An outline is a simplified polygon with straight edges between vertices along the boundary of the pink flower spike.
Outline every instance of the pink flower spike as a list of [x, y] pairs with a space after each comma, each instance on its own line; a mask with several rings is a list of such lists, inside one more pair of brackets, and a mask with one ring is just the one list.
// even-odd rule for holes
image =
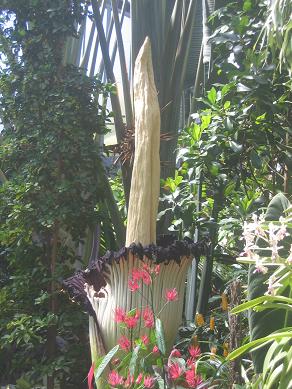
[[195, 346], [193, 345], [188, 348], [189, 354], [190, 354], [192, 358], [196, 359], [201, 355], [201, 351], [199, 346]]
[[153, 388], [155, 384], [155, 378], [151, 376], [145, 376], [144, 379], [144, 388]]
[[94, 362], [93, 362], [91, 367], [88, 373], [88, 389], [93, 389], [93, 385], [94, 369]]
[[128, 283], [128, 287], [131, 292], [134, 292], [140, 288], [140, 285], [139, 287], [138, 281], [137, 281], [133, 279], [129, 279]]
[[187, 370], [185, 373], [185, 378], [189, 388], [196, 388], [197, 386], [197, 377], [194, 369], [190, 370]]
[[123, 384], [123, 377], [118, 374], [118, 372], [113, 370], [113, 371], [110, 372], [108, 378], [108, 382], [111, 386], [115, 387]]
[[169, 365], [168, 368], [169, 377], [173, 380], [175, 380], [179, 378], [184, 373], [184, 369], [177, 363], [173, 363]]
[[115, 314], [115, 319], [114, 317], [115, 322], [120, 323], [120, 322], [124, 322], [126, 315], [125, 311], [122, 308], [118, 307], [117, 307], [114, 312]]
[[174, 301], [178, 300], [178, 294], [176, 288], [172, 288], [174, 289], [167, 289], [165, 293], [165, 296], [166, 300], [170, 302], [170, 301]]
[[121, 337], [118, 342], [120, 346], [123, 350], [128, 351], [130, 350], [131, 344], [130, 340], [125, 336], [121, 336]]
[[139, 373], [137, 377], [135, 382], [136, 384], [140, 384], [141, 383], [143, 378], [143, 374], [141, 373]]

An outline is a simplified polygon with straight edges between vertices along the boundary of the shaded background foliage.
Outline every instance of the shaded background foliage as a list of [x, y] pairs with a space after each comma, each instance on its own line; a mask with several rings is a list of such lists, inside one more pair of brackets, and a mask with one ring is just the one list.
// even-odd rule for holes
[[83, 242], [87, 228], [93, 227], [100, 216], [99, 205], [103, 199], [103, 186], [101, 182], [101, 165], [98, 148], [94, 140], [95, 134], [105, 132], [104, 121], [98, 101], [99, 94], [104, 92], [104, 88], [96, 79], [88, 77], [74, 66], [63, 63], [64, 44], [67, 38], [76, 34], [76, 26], [86, 14], [86, 2], [74, 1], [58, 1], [32, 0], [28, 1], [3, 1], [1, 12], [1, 47], [3, 64], [0, 75], [1, 98], [0, 107], [4, 130], [1, 135], [1, 169], [6, 178], [1, 188], [1, 285], [1, 341], [0, 360], [1, 382], [13, 382], [21, 377], [23, 385], [43, 382], [43, 377], [47, 376], [47, 386], [52, 387], [55, 377], [63, 388], [81, 386], [90, 365], [87, 344], [87, 320], [79, 308], [69, 304], [66, 296], [61, 296], [61, 281], [80, 266], [82, 261], [78, 249]]
[[[291, 83], [288, 67], [282, 67], [280, 71], [277, 55], [268, 49], [263, 50], [261, 46], [262, 33], [270, 10], [266, 1], [246, 1], [233, 2], [217, 10], [211, 17], [209, 22], [213, 32], [210, 40], [212, 44], [212, 71], [205, 87], [204, 97], [197, 99], [197, 110], [191, 114], [190, 125], [180, 131], [176, 173], [174, 177], [170, 177], [163, 181], [164, 189], [169, 192], [162, 198], [166, 208], [160, 216], [168, 212], [172, 219], [170, 230], [181, 236], [202, 236], [209, 235], [212, 241], [213, 251], [211, 258], [203, 264], [197, 273], [195, 284], [195, 292], [198, 299], [195, 303], [195, 307], [199, 312], [206, 313], [208, 306], [208, 297], [212, 293], [212, 284], [222, 292], [227, 286], [226, 279], [242, 278], [247, 281], [246, 267], [241, 271], [231, 265], [242, 250], [243, 244], [241, 238], [243, 221], [248, 220], [252, 212], [261, 212], [268, 204], [273, 195], [281, 191], [291, 194], [291, 113]], [[197, 283], [199, 277], [200, 289]]]

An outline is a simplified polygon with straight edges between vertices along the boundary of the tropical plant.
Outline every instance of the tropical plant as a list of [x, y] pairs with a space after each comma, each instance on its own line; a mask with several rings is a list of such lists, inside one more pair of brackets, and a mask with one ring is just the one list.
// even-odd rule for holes
[[[286, 68], [291, 76], [292, 70], [292, 6], [290, 0], [271, 0], [268, 5], [266, 15], [266, 20], [263, 28], [261, 40], [261, 50], [266, 43], [270, 49], [271, 49], [275, 64], [279, 67], [279, 71]], [[266, 50], [267, 55], [269, 55], [269, 50]]]
[[[165, 193], [161, 200], [166, 204], [160, 216], [167, 213], [172, 220], [170, 230], [175, 232], [180, 236], [199, 237], [210, 234], [213, 253], [203, 266], [202, 279], [197, 308], [200, 313], [205, 313], [210, 292], [214, 260], [225, 263], [232, 263], [243, 248], [239, 240], [242, 232], [241, 226], [251, 213], [268, 204], [270, 198], [280, 190], [289, 193], [291, 185], [289, 174], [291, 155], [289, 143], [291, 129], [290, 122], [290, 102], [291, 90], [287, 71], [277, 72], [269, 59], [265, 59], [263, 53], [256, 44], [265, 22], [267, 4], [262, 1], [240, 1], [231, 3], [217, 10], [211, 17], [214, 32], [210, 39], [213, 44], [213, 71], [209, 79], [213, 85], [203, 98], [197, 99], [201, 109], [191, 115], [190, 125], [180, 132], [177, 159], [177, 170], [174, 175], [163, 181]], [[199, 271], [194, 282], [197, 291]]]
[[252, 264], [251, 271], [253, 275], [252, 280], [249, 284], [249, 300], [233, 309], [234, 314], [250, 309], [250, 321], [251, 341], [245, 344], [230, 354], [226, 359], [231, 360], [249, 351], [253, 351], [252, 355], [256, 373], [260, 373], [254, 380], [253, 388], [262, 387], [271, 387], [284, 388], [289, 387], [291, 375], [291, 359], [292, 345], [291, 341], [292, 335], [291, 326], [292, 322], [291, 309], [291, 302], [292, 273], [291, 264], [292, 249], [291, 233], [291, 206], [285, 197], [279, 193], [271, 202], [264, 219], [254, 216], [253, 222], [245, 225], [244, 232], [245, 244], [244, 255], [239, 261]]
[[[159, 196], [159, 156], [159, 147], [160, 113], [154, 81], [151, 56], [151, 46], [147, 37], [136, 59], [134, 78], [134, 87], [135, 125], [136, 129], [135, 140], [136, 147], [129, 205], [126, 240], [126, 247], [115, 253], [109, 253], [93, 262], [87, 270], [79, 272], [74, 276], [66, 280], [64, 284], [74, 298], [85, 305], [91, 317], [89, 330], [92, 356], [93, 361], [109, 352], [117, 344], [117, 338], [120, 334], [118, 326], [111, 321], [112, 310], [119, 307], [129, 311], [134, 302], [137, 306], [142, 306], [145, 298], [151, 299], [153, 307], [159, 311], [163, 308], [162, 294], [165, 289], [175, 286], [179, 297], [182, 301], [184, 294], [186, 273], [193, 257], [199, 258], [206, 250], [205, 242], [195, 244], [191, 240], [177, 241], [172, 237], [163, 237], [156, 242], [156, 224]], [[144, 291], [144, 296], [138, 295], [133, 297], [127, 288], [128, 278], [134, 268], [139, 267], [143, 262], [145, 267], [164, 263], [163, 272], [157, 276], [157, 286], [154, 290]], [[175, 309], [176, 314], [173, 318], [174, 310], [169, 307], [165, 308], [161, 315], [164, 320], [172, 323], [165, 328], [165, 343], [168, 350], [172, 347], [182, 318], [183, 304]], [[151, 278], [148, 271], [143, 271], [143, 280], [146, 285], [151, 284]], [[136, 288], [137, 280], [133, 279], [131, 286]], [[102, 389], [103, 383], [98, 381], [98, 387]], [[141, 323], [137, 330], [141, 332]], [[175, 273], [176, 281], [172, 280]]]
[[[132, 28], [131, 45], [131, 64], [133, 69], [138, 52], [146, 37], [150, 38], [153, 53], [154, 73], [161, 113], [161, 133], [164, 137], [161, 145], [162, 177], [165, 178], [174, 172], [175, 162], [175, 153], [180, 113], [180, 104], [186, 80], [186, 70], [190, 53], [190, 45], [197, 7], [197, 0], [168, 2], [144, 1], [131, 1], [131, 24]], [[104, 2], [92, 1], [93, 15], [101, 49], [103, 66], [108, 82], [115, 84], [116, 78], [113, 68], [113, 57], [109, 48], [112, 37], [113, 23], [116, 31], [115, 51], [118, 47], [122, 82], [123, 99], [119, 100], [118, 95], [111, 93], [111, 100], [117, 140], [123, 146], [125, 140], [129, 141], [126, 130], [133, 132], [133, 110], [129, 82], [132, 77], [127, 68], [126, 58], [121, 31], [121, 27], [127, 1], [123, 2], [120, 21], [116, 0], [111, 1], [112, 17], [107, 35], [103, 23]], [[131, 167], [128, 158], [124, 158], [122, 166], [124, 187], [126, 202], [128, 204], [130, 188]], [[92, 63], [86, 62], [88, 68], [95, 67], [96, 56], [93, 56]], [[87, 39], [87, 50], [91, 51], [92, 39]], [[122, 116], [121, 112], [125, 112], [125, 125]], [[156, 10], [154, 19], [152, 9]], [[121, 150], [122, 153], [128, 150]]]

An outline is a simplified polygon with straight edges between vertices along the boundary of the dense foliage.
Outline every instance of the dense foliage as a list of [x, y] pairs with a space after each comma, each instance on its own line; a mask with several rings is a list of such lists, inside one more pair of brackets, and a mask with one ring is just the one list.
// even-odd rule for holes
[[[214, 67], [211, 80], [216, 80], [205, 98], [201, 99], [202, 108], [199, 113], [193, 113], [193, 124], [182, 131], [180, 138], [180, 147], [178, 153], [178, 170], [175, 178], [169, 178], [164, 184], [170, 194], [163, 199], [172, 206], [168, 209], [175, 214], [174, 230], [180, 230], [184, 233], [189, 232], [197, 225], [199, 216], [200, 229], [203, 225], [210, 227], [211, 222], [217, 223], [217, 229], [222, 225], [220, 239], [229, 237], [226, 249], [231, 255], [238, 252], [237, 238], [228, 236], [231, 225], [233, 236], [239, 223], [252, 211], [267, 203], [268, 199], [279, 190], [290, 191], [288, 179], [288, 170], [291, 164], [291, 151], [286, 139], [291, 130], [289, 121], [291, 114], [291, 84], [287, 72], [278, 73], [273, 64], [268, 62], [259, 47], [255, 46], [264, 23], [266, 7], [263, 1], [251, 2], [245, 1], [234, 3], [217, 11], [214, 17], [217, 27], [212, 37], [213, 47]], [[201, 211], [196, 213], [198, 200], [201, 204]], [[197, 195], [199, 183], [201, 181], [201, 192]]]
[[86, 76], [78, 69], [63, 62], [65, 41], [76, 33], [75, 27], [85, 14], [85, 3], [81, 1], [33, 0], [29, 1], [3, 1], [1, 12], [1, 47], [3, 64], [0, 75], [1, 99], [1, 119], [4, 125], [1, 147], [1, 169], [6, 177], [1, 188], [1, 271], [1, 341], [0, 360], [1, 382], [13, 383], [18, 379], [27, 380], [29, 388], [35, 382], [42, 382], [44, 376], [48, 377], [47, 386], [52, 387], [55, 378], [65, 387], [80, 387], [89, 367], [86, 333], [87, 319], [78, 308], [69, 304], [66, 297], [60, 294], [62, 279], [72, 273], [80, 264], [80, 250], [87, 229], [94, 226], [99, 216], [98, 203], [102, 200], [101, 170], [97, 147], [94, 141], [95, 134], [104, 131], [97, 97], [103, 89], [99, 82]]
[[[279, 66], [280, 41], [273, 42], [273, 35], [268, 41], [273, 50], [266, 46], [264, 51], [261, 45], [262, 41], [266, 44], [264, 32], [271, 14], [268, 2], [260, 0], [253, 2], [246, 0], [233, 2], [215, 12], [210, 21], [213, 30], [212, 41], [213, 69], [203, 98], [201, 98], [198, 112], [192, 113], [192, 123], [180, 133], [176, 175], [162, 182], [168, 193], [161, 199], [169, 204], [165, 212], [169, 212], [173, 219], [170, 229], [181, 235], [209, 235], [213, 244], [213, 254], [211, 259], [204, 264], [200, 273], [201, 285], [209, 284], [198, 291], [198, 299], [197, 310], [206, 314], [208, 297], [211, 308], [218, 292], [230, 291], [229, 285], [233, 279], [240, 279], [247, 283], [247, 267], [230, 266], [226, 276], [226, 267], [221, 265], [222, 262], [232, 264], [237, 256], [243, 251], [242, 228], [245, 221], [250, 219], [253, 212], [260, 213], [268, 204], [271, 198], [279, 192], [291, 193], [291, 140], [291, 80], [289, 76], [290, 62], [285, 61]], [[254, 297], [263, 294], [267, 289], [266, 279], [253, 274], [252, 268], [248, 288]], [[277, 33], [289, 33], [289, 13], [286, 8], [281, 15], [280, 22], [286, 27], [276, 29]], [[207, 333], [202, 333], [204, 341], [208, 340], [212, 344], [220, 341], [220, 331], [215, 338]], [[228, 342], [232, 335], [225, 327], [225, 338]], [[274, 321], [276, 330], [278, 324]], [[218, 284], [218, 275], [221, 280]], [[256, 320], [258, 328], [260, 323]], [[264, 335], [258, 333], [257, 337]]]

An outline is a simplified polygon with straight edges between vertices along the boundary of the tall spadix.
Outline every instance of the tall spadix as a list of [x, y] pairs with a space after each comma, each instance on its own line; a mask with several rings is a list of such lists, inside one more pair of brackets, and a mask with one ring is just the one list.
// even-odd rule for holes
[[126, 239], [126, 246], [129, 246], [133, 242], [145, 245], [152, 243], [156, 243], [156, 223], [158, 208], [160, 180], [160, 159], [159, 155], [160, 141], [160, 110], [154, 78], [150, 39], [147, 37], [136, 59], [134, 73], [134, 101], [135, 123], [135, 153], [132, 178], [128, 211], [128, 215]]

